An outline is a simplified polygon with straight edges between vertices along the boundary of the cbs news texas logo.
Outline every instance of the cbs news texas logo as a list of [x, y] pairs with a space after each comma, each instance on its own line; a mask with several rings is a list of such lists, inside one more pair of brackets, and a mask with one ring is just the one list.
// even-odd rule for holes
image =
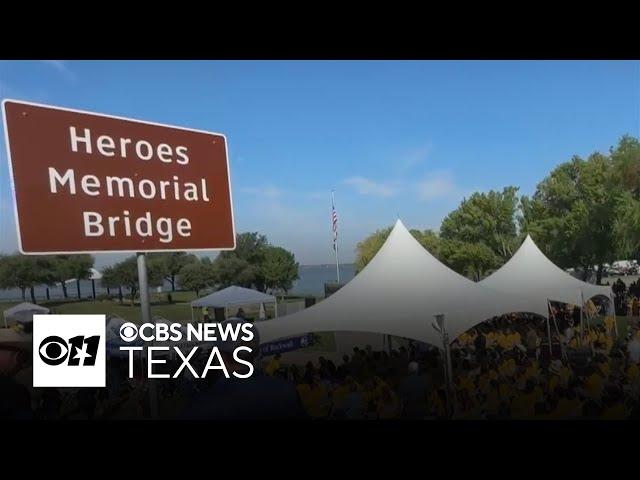
[[33, 322], [33, 387], [106, 387], [106, 315], [34, 315]]

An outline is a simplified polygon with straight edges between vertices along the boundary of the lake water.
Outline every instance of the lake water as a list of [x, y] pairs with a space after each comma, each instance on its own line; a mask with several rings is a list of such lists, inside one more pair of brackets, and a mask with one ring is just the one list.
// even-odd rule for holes
[[[290, 294], [296, 295], [324, 297], [324, 283], [336, 282], [336, 272], [335, 265], [305, 265], [299, 267], [299, 278], [294, 284]], [[355, 274], [355, 264], [340, 264], [340, 283], [345, 283], [351, 280]], [[21, 301], [21, 293], [19, 289], [12, 289], [8, 290], [0, 290], [0, 301]], [[92, 288], [91, 281], [83, 280], [80, 283], [81, 297], [86, 298], [92, 296]], [[62, 287], [57, 287], [49, 287], [49, 295], [51, 299], [63, 299]], [[69, 298], [77, 298], [76, 282], [69, 282], [66, 287]], [[46, 300], [46, 287], [35, 287], [36, 300]], [[95, 280], [96, 295], [106, 294], [107, 290], [100, 285], [100, 280]], [[162, 291], [170, 291], [170, 284], [166, 281]], [[111, 289], [111, 294], [117, 294], [117, 289]], [[123, 293], [127, 294], [127, 289], [123, 289]], [[29, 302], [29, 290], [26, 294]]]
[[[298, 295], [311, 295], [320, 297], [324, 297], [324, 284], [330, 282], [336, 282], [336, 269], [335, 265], [308, 265], [299, 267], [299, 274], [300, 278], [294, 284], [290, 293]], [[345, 283], [351, 280], [355, 275], [355, 264], [340, 264], [340, 279], [341, 283]]]

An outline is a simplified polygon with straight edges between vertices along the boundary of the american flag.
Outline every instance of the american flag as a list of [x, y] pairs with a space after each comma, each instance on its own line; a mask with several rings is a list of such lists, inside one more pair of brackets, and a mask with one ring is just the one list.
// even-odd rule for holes
[[338, 236], [337, 229], [337, 224], [338, 220], [337, 213], [335, 209], [333, 194], [333, 191], [332, 193], [332, 219], [333, 241], [333, 249], [336, 250], [337, 234]]

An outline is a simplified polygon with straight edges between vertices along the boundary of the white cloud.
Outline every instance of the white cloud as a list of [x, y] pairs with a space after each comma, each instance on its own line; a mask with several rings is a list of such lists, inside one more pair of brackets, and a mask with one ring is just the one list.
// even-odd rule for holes
[[406, 171], [421, 164], [425, 162], [430, 151], [430, 148], [427, 146], [423, 146], [409, 151], [403, 156], [401, 158], [398, 163], [402, 171]]
[[75, 80], [76, 78], [75, 74], [71, 71], [65, 62], [60, 60], [42, 60], [42, 64], [43, 63], [52, 67], [68, 80]]
[[423, 180], [418, 183], [418, 197], [424, 200], [430, 200], [438, 198], [450, 197], [459, 193], [459, 189], [454, 182], [453, 175], [448, 171], [437, 171], [430, 174]]
[[331, 192], [328, 191], [324, 192], [311, 192], [304, 194], [305, 197], [312, 200], [324, 200], [328, 201], [329, 198], [330, 200], [330, 193]]
[[349, 178], [344, 181], [345, 184], [352, 186], [362, 195], [370, 195], [382, 197], [389, 197], [395, 195], [395, 190], [391, 185], [376, 182], [366, 178], [357, 176]]
[[279, 198], [283, 195], [283, 191], [274, 186], [264, 185], [266, 186], [254, 187], [242, 187], [239, 189], [241, 192], [266, 198], [273, 199]]

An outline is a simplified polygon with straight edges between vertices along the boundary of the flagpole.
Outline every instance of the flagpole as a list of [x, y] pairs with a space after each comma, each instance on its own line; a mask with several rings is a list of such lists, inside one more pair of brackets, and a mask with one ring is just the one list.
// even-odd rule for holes
[[[337, 283], [340, 284], [339, 261], [339, 257], [337, 237], [337, 224], [334, 224], [333, 228], [334, 230], [334, 249], [335, 253], [336, 265]], [[332, 215], [335, 215], [335, 209], [334, 192], [333, 189], [331, 193], [332, 203]], [[332, 217], [332, 222], [334, 221]]]

